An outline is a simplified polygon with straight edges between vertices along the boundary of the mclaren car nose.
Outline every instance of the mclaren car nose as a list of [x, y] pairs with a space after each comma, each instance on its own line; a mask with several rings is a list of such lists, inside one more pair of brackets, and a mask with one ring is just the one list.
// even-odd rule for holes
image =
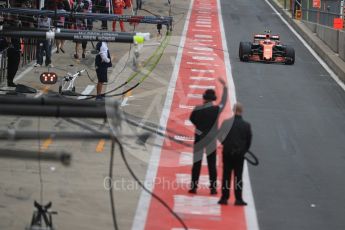
[[263, 55], [263, 59], [266, 60], [271, 60], [272, 58], [272, 53], [273, 51], [271, 47], [266, 47], [264, 50]]

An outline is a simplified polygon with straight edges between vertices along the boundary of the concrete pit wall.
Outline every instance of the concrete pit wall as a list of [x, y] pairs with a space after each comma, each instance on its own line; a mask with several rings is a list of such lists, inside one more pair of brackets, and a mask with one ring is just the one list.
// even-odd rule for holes
[[314, 33], [316, 33], [316, 26], [317, 24], [313, 22], [303, 21], [304, 24]]
[[316, 30], [317, 36], [329, 46], [334, 52], [338, 53], [339, 37], [339, 31], [338, 30], [334, 30], [333, 28], [321, 25], [316, 25]]
[[339, 31], [339, 37], [338, 50], [339, 56], [344, 62], [345, 60], [345, 31], [343, 30], [344, 31]]

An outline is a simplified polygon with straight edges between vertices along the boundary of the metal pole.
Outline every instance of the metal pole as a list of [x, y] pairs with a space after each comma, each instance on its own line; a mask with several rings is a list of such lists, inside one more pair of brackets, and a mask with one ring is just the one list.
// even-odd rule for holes
[[114, 36], [110, 34], [109, 35], [100, 33], [89, 32], [69, 33], [58, 33], [50, 31], [51, 32], [37, 31], [16, 31], [12, 30], [10, 31], [0, 31], [0, 35], [2, 36], [22, 38], [28, 38], [51, 39], [60, 39], [64, 40], [83, 41], [103, 41], [110, 42], [129, 43], [133, 43], [134, 41], [134, 37], [129, 35], [122, 35]]
[[116, 100], [112, 99], [106, 100], [106, 102], [86, 101], [88, 102], [83, 101], [67, 99], [27, 98], [18, 98], [10, 97], [4, 96], [6, 97], [0, 97], [0, 115], [8, 115], [31, 116], [54, 117], [58, 117], [101, 118], [107, 118], [107, 114], [111, 114], [114, 120], [121, 120], [121, 113], [119, 109], [119, 104]]
[[[317, 14], [317, 24], [320, 24], [320, 17], [321, 5], [318, 9]], [[321, 3], [320, 2], [320, 4], [321, 4]]]
[[[83, 13], [57, 12], [55, 16], [64, 16], [65, 18], [84, 19], [106, 20], [115, 21], [121, 21], [133, 23], [161, 24], [169, 26], [172, 26], [173, 17], [169, 16], [142, 16], [124, 15], [110, 14], [88, 13]], [[0, 12], [7, 13], [37, 16], [44, 15], [48, 17], [54, 17], [56, 12], [49, 10], [41, 10], [21, 8], [0, 8]]]
[[[10, 105], [37, 105], [54, 106], [61, 105], [66, 106], [81, 107], [104, 107], [106, 102], [102, 101], [92, 101], [78, 100], [66, 98], [43, 97], [39, 98], [35, 98], [23, 97], [25, 98], [14, 96], [0, 96], [0, 104], [3, 105], [9, 104]], [[116, 108], [118, 103], [113, 100], [109, 104], [113, 104]]]
[[1, 52], [0, 53], [0, 86], [5, 86], [6, 84], [6, 77], [7, 65], [6, 67], [7, 61], [7, 49], [5, 49]]
[[307, 0], [307, 9], [306, 20], [309, 21], [309, 12], [310, 4], [310, 0]]
[[[24, 160], [33, 160], [37, 161], [38, 157], [38, 152], [36, 151], [21, 150], [5, 149], [0, 149], [0, 158], [10, 158]], [[58, 161], [62, 163], [62, 164], [66, 166], [70, 165], [71, 160], [71, 156], [69, 153], [63, 152], [43, 152], [45, 153], [41, 153], [40, 158], [41, 160], [48, 161]]]
[[1, 104], [0, 115], [5, 115], [26, 116], [30, 116], [53, 117], [64, 117], [87, 118], [103, 118], [101, 119], [107, 118], [107, 115], [105, 107], [98, 108], [84, 107], [59, 106], [51, 106], [29, 105], [13, 105]]
[[46, 131], [40, 131], [38, 134], [36, 130], [34, 131], [26, 131], [11, 129], [7, 129], [9, 130], [0, 130], [0, 140], [10, 140], [14, 141], [25, 140], [37, 140], [38, 138], [42, 139], [46, 139], [51, 138], [57, 140], [85, 140], [106, 139], [111, 139], [111, 133], [107, 132], [68, 132]]

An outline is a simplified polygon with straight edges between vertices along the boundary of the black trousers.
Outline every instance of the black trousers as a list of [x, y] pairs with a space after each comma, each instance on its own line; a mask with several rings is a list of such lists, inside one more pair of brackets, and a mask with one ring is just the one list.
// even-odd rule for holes
[[[102, 29], [107, 30], [108, 29], [107, 20], [103, 20], [102, 19], [101, 24]], [[101, 13], [106, 14], [110, 13], [109, 12], [107, 9], [103, 9], [102, 11], [101, 9]]]
[[8, 59], [7, 68], [7, 80], [8, 84], [12, 84], [13, 82], [13, 80], [18, 70], [18, 69], [20, 62], [20, 51], [18, 51], [13, 48], [9, 48], [7, 54]]
[[142, 8], [142, 0], [136, 0], [136, 10], [141, 10]]
[[37, 49], [36, 53], [37, 63], [41, 65], [43, 64], [43, 60], [44, 52], [46, 57], [45, 61], [45, 64], [46, 66], [50, 64], [51, 64], [51, 44], [49, 40], [39, 40], [37, 43]]
[[[93, 20], [89, 19], [86, 19], [86, 29], [88, 30], [92, 30], [93, 28]], [[87, 47], [87, 41], [82, 41], [82, 49], [86, 49]], [[102, 22], [103, 24], [103, 21]], [[107, 24], [107, 21], [106, 22]]]
[[234, 186], [235, 196], [236, 200], [242, 200], [242, 193], [243, 183], [242, 178], [243, 170], [244, 158], [242, 157], [236, 157], [233, 156], [229, 157], [223, 158], [223, 168], [222, 189], [222, 194], [221, 199], [228, 200], [230, 196], [231, 182], [231, 176], [233, 170], [234, 172]]
[[217, 179], [216, 158], [217, 158], [216, 151], [216, 144], [213, 145], [213, 144], [205, 146], [201, 146], [195, 143], [194, 148], [193, 163], [192, 170], [191, 189], [195, 189], [199, 186], [198, 185], [200, 174], [202, 164], [202, 160], [204, 151], [204, 149], [207, 155], [207, 162], [209, 174], [210, 186], [211, 189], [216, 189], [217, 187]]

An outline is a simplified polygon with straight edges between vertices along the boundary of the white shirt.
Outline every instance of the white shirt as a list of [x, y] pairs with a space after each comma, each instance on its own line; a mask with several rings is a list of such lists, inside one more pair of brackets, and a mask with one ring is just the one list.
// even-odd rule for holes
[[102, 60], [102, 62], [104, 62], [109, 63], [110, 61], [110, 59], [108, 57], [108, 47], [106, 42], [102, 42], [102, 44], [100, 48], [100, 52], [99, 53]]

